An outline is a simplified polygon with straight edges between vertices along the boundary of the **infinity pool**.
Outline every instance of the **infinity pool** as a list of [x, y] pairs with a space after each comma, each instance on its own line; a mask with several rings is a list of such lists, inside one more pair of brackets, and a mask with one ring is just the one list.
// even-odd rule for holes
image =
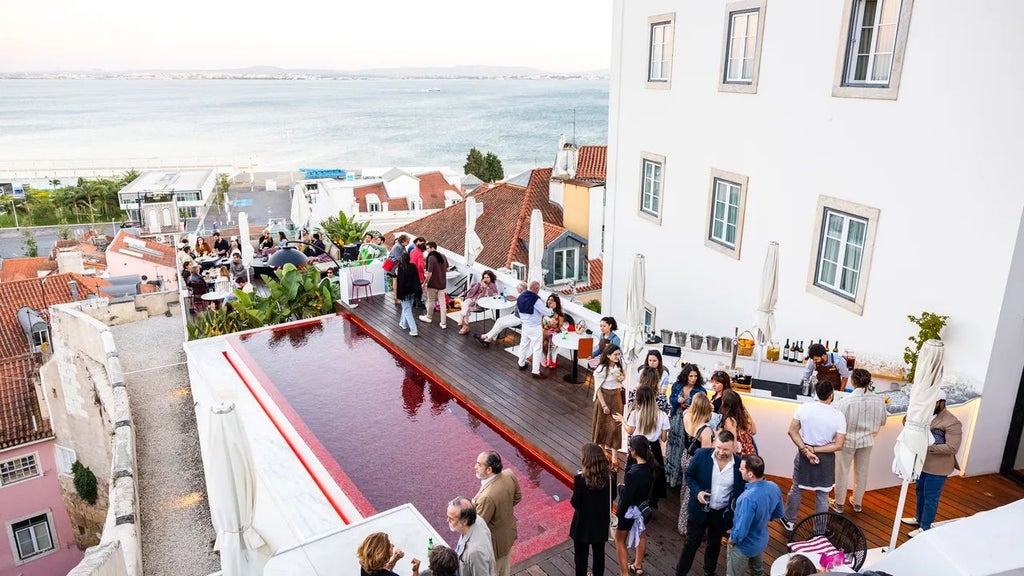
[[570, 505], [571, 490], [524, 447], [515, 445], [488, 424], [474, 416], [462, 402], [341, 315], [296, 326], [267, 330], [227, 339], [236, 350], [355, 505], [365, 516], [411, 501], [439, 533], [447, 535], [452, 545], [457, 538], [447, 529], [446, 503], [458, 494], [472, 498], [480, 486], [473, 469], [476, 456], [483, 450], [495, 449], [519, 480], [524, 498], [516, 508], [519, 538], [512, 552], [513, 564], [567, 539], [572, 512]]

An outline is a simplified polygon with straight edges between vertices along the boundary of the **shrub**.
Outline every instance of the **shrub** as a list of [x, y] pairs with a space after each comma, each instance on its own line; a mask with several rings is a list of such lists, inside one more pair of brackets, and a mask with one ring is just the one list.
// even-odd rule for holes
[[79, 496], [90, 505], [94, 505], [97, 499], [97, 480], [95, 474], [87, 467], [76, 460], [72, 466], [72, 470], [75, 489]]
[[591, 300], [582, 305], [583, 307], [596, 313], [601, 313], [601, 304], [600, 300]]

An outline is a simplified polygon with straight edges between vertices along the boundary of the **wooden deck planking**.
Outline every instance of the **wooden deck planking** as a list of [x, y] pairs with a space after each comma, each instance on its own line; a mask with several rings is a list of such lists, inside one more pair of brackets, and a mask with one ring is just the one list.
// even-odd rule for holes
[[[591, 394], [582, 385], [566, 383], [561, 377], [569, 371], [568, 362], [561, 358], [556, 376], [541, 380], [531, 379], [529, 371], [518, 371], [515, 360], [498, 342], [485, 349], [473, 337], [459, 335], [456, 322], [449, 318], [447, 330], [439, 329], [436, 316], [431, 327], [419, 322], [419, 337], [412, 337], [398, 327], [399, 307], [388, 298], [378, 296], [362, 300], [351, 312], [374, 331], [396, 345], [423, 368], [455, 389], [479, 410], [501, 423], [522, 441], [544, 454], [552, 463], [571, 476], [578, 466], [580, 446], [590, 440], [592, 412]], [[999, 475], [967, 478], [952, 477], [947, 481], [936, 521], [961, 517], [1000, 506], [1024, 497], [1024, 488]], [[648, 552], [644, 567], [645, 573], [654, 576], [671, 576], [684, 541], [675, 529], [679, 508], [678, 495], [671, 494], [660, 505], [648, 533]], [[866, 493], [863, 513], [855, 514], [848, 502], [847, 514], [864, 532], [871, 548], [888, 545], [900, 489], [896, 486]], [[558, 576], [574, 574], [572, 541], [567, 541], [518, 564], [514, 569], [515, 575]], [[768, 565], [786, 550], [787, 537], [779, 523], [773, 522], [770, 528], [771, 540], [764, 556]], [[607, 574], [618, 573], [614, 547], [610, 542], [606, 547]], [[805, 493], [801, 507], [800, 518], [813, 513], [813, 495]], [[913, 485], [908, 492], [904, 515], [913, 515], [915, 497]], [[490, 328], [491, 319], [471, 323], [472, 332], [481, 333]], [[703, 573], [703, 547], [698, 553], [691, 573]], [[773, 478], [786, 495], [790, 485], [789, 478]], [[899, 543], [905, 542], [911, 527], [901, 525]], [[725, 572], [723, 547], [716, 572]], [[513, 334], [508, 345], [519, 337]]]

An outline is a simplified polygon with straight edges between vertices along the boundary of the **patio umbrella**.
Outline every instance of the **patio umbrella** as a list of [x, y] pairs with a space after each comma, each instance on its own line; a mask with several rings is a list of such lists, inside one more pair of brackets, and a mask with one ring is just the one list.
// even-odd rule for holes
[[890, 542], [889, 551], [895, 549], [899, 526], [904, 507], [909, 484], [919, 478], [929, 446], [933, 441], [930, 431], [930, 424], [934, 414], [934, 409], [943, 377], [943, 360], [944, 350], [942, 342], [938, 340], [928, 340], [922, 345], [911, 390], [905, 425], [898, 437], [894, 449], [893, 472], [903, 479]]
[[627, 370], [627, 380], [632, 388], [636, 388], [638, 373], [636, 369], [643, 360], [642, 355], [645, 349], [644, 323], [643, 323], [645, 291], [645, 257], [641, 254], [634, 254], [632, 272], [628, 280], [626, 287], [625, 318], [621, 340], [622, 358]]
[[297, 228], [302, 228], [307, 227], [311, 212], [311, 208], [303, 192], [297, 187], [292, 194], [292, 203], [290, 215], [292, 221]]
[[[476, 222], [478, 217], [476, 200], [472, 196], [465, 199], [465, 250], [465, 258], [467, 266], [471, 267], [483, 249], [481, 240], [475, 230]], [[470, 271], [470, 278], [473, 276]]]
[[252, 245], [248, 220], [246, 212], [239, 212], [238, 216], [239, 234], [239, 238], [243, 263], [246, 267], [247, 277], [247, 283], [251, 281], [251, 275], [249, 271], [254, 255], [254, 249]]
[[531, 214], [529, 245], [528, 255], [529, 259], [527, 281], [539, 280], [543, 286], [544, 280], [544, 276], [542, 266], [542, 262], [544, 251], [544, 232], [542, 215], [540, 209], [534, 209]]
[[262, 536], [252, 527], [256, 497], [255, 488], [256, 481], [248, 439], [232, 402], [218, 402], [211, 406], [209, 467], [207, 473], [210, 496], [212, 520], [217, 534], [215, 547], [220, 553], [223, 576], [255, 575], [260, 573], [256, 549], [265, 544]]
[[[771, 340], [775, 327], [774, 313], [778, 298], [778, 253], [779, 247], [778, 242], [773, 241], [769, 243], [762, 273], [761, 291], [756, 320], [758, 343], [763, 346]], [[761, 361], [763, 354], [758, 354], [756, 374], [760, 375]]]

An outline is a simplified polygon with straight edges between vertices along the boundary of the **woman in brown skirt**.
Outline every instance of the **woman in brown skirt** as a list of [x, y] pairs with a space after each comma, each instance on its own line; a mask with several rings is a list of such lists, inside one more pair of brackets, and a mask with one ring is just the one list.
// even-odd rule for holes
[[617, 345], [608, 344], [602, 352], [599, 363], [593, 374], [594, 382], [594, 417], [592, 442], [599, 445], [609, 453], [609, 460], [613, 465], [613, 469], [618, 469], [615, 453], [621, 446], [620, 424], [614, 419], [615, 414], [621, 416], [623, 405], [622, 393], [625, 376], [621, 358], [621, 350]]

